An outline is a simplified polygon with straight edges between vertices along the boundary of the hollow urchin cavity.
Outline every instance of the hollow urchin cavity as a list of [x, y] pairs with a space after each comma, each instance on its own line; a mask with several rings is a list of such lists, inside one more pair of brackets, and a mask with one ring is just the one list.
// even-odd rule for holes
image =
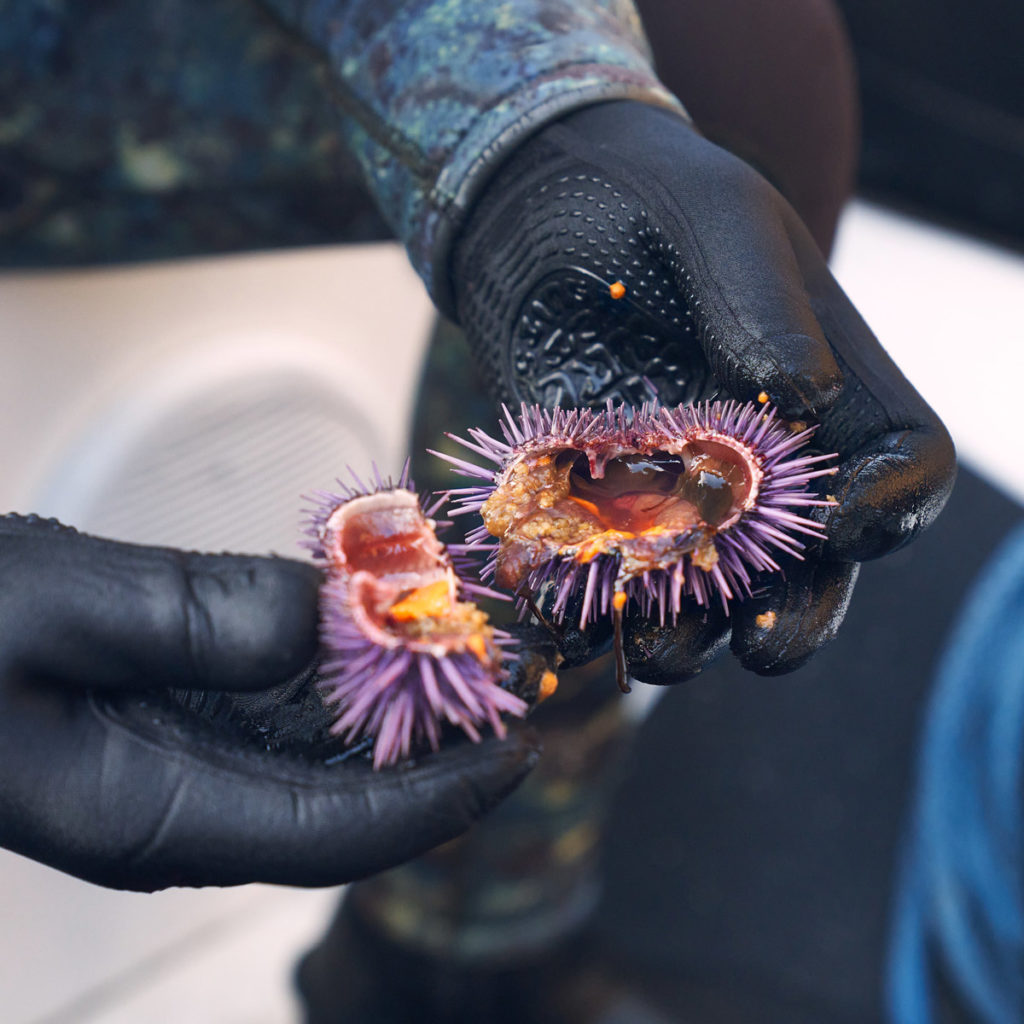
[[323, 529], [323, 544], [329, 559], [342, 571], [353, 572], [363, 571], [382, 578], [432, 573], [443, 569], [445, 564], [444, 550], [434, 531], [434, 526], [421, 510], [417, 497], [408, 490], [389, 490], [356, 497], [340, 505], [328, 518]]
[[649, 432], [630, 444], [626, 435], [586, 440], [571, 449], [555, 438], [550, 445], [536, 444], [496, 479], [495, 487], [480, 509], [488, 534], [502, 539], [496, 558], [496, 580], [514, 591], [543, 563], [555, 557], [587, 564], [600, 554], [618, 557], [621, 582], [664, 568], [689, 553], [699, 565], [713, 565], [718, 555], [708, 538], [735, 523], [755, 501], [762, 474], [755, 453], [736, 439], [718, 437], [708, 431], [691, 436]]
[[495, 472], [444, 454], [456, 469], [487, 482], [458, 492], [461, 512], [479, 511], [484, 525], [470, 535], [470, 547], [492, 546], [489, 571], [499, 585], [527, 595], [552, 582], [557, 588], [556, 616], [563, 612], [573, 591], [582, 591], [581, 624], [598, 615], [622, 612], [625, 601], [636, 600], [644, 614], [677, 616], [684, 594], [705, 606], [715, 593], [723, 603], [750, 593], [754, 573], [779, 571], [778, 552], [800, 559], [805, 537], [823, 537], [821, 526], [799, 513], [807, 507], [833, 504], [808, 490], [809, 481], [836, 470], [820, 466], [834, 455], [800, 455], [814, 430], [780, 421], [773, 409], [752, 403], [710, 402], [667, 409], [654, 404], [638, 408], [610, 406], [604, 410], [545, 410], [524, 405], [518, 418], [506, 412], [503, 443], [476, 429], [463, 445], [498, 465]]
[[701, 526], [718, 529], [736, 520], [751, 501], [756, 488], [756, 465], [746, 451], [717, 441], [695, 442], [681, 445], [679, 453], [657, 450], [617, 455], [604, 462], [601, 475], [595, 478], [588, 457], [576, 455], [569, 473], [569, 499], [592, 512], [603, 527], [637, 535], [652, 530], [689, 530]]

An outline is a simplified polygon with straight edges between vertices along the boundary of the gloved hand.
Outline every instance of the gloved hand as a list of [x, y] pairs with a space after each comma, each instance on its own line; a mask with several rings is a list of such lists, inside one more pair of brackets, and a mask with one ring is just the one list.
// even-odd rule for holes
[[[793, 670], [834, 634], [847, 608], [859, 561], [884, 555], [907, 542], [938, 515], [951, 489], [955, 470], [953, 444], [941, 422], [896, 368], [829, 272], [819, 251], [788, 203], [751, 167], [710, 143], [677, 114], [635, 101], [590, 106], [549, 125], [517, 149], [479, 196], [453, 250], [452, 275], [456, 314], [497, 397], [508, 403], [601, 405], [609, 398], [637, 403], [657, 395], [666, 406], [716, 395], [754, 401], [763, 391], [786, 417], [820, 422], [815, 448], [840, 453], [840, 472], [826, 485], [840, 505], [821, 514], [829, 536], [823, 548], [766, 580], [764, 596], [734, 605], [728, 618], [717, 609], [682, 617], [675, 629], [656, 629], [637, 616], [627, 616], [626, 651], [633, 676], [664, 683], [692, 676], [727, 641], [745, 666], [767, 675]], [[774, 629], [761, 628], [755, 619], [768, 610], [775, 612]], [[613, 299], [609, 287], [621, 280], [625, 296]]]
[[395, 865], [464, 831], [478, 817], [518, 784], [538, 757], [531, 734], [444, 749], [411, 767], [376, 773], [360, 758], [341, 764], [273, 753], [168, 701], [167, 689], [253, 691], [249, 708], [262, 691], [300, 673], [317, 655], [317, 570], [285, 559], [202, 555], [129, 545], [84, 536], [50, 521], [8, 515], [0, 526], [0, 845], [100, 885], [149, 891], [175, 885], [227, 885], [256, 881], [307, 886], [339, 884]]

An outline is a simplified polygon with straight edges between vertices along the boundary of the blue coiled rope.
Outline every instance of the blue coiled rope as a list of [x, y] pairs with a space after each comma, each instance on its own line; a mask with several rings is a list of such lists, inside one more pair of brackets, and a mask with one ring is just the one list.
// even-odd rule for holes
[[944, 656], [925, 723], [918, 770], [916, 802], [913, 806], [895, 899], [888, 970], [888, 1007], [893, 1024], [931, 1024], [935, 1019], [936, 971], [940, 971], [960, 1002], [986, 1024], [1020, 1024], [1024, 1019], [1024, 676], [1024, 529], [1018, 529], [1001, 547], [974, 586]]

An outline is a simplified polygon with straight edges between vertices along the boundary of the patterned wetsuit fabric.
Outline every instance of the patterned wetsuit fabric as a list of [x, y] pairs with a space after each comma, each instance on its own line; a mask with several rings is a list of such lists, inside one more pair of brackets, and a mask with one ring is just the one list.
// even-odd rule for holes
[[365, 190], [352, 188], [360, 175], [342, 140], [335, 109], [308, 55], [300, 55], [282, 27], [247, 0], [169, 0], [84, 3], [73, 0], [0, 0], [0, 266], [49, 266], [172, 257], [240, 249], [379, 237], [387, 231]]
[[269, 0], [160, 0], [144, 4], [121, 0], [89, 5], [68, 0], [0, 0], [0, 266], [90, 263], [376, 237], [384, 230], [364, 191], [354, 187], [357, 157], [385, 216], [409, 246], [415, 265], [429, 282], [433, 255], [451, 220], [489, 170], [519, 138], [564, 110], [606, 97], [633, 96], [668, 105], [675, 102], [654, 78], [636, 13], [628, 0], [516, 0], [493, 4], [470, 0], [333, 0], [303, 3]]

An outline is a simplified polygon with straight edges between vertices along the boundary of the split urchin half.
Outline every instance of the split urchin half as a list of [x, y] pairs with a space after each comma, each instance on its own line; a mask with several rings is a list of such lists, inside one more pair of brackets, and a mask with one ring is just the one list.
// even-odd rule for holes
[[800, 512], [834, 503], [815, 494], [809, 486], [814, 479], [837, 471], [822, 465], [835, 455], [800, 455], [815, 429], [785, 422], [768, 406], [716, 401], [693, 406], [608, 406], [602, 410], [552, 410], [523, 405], [518, 418], [505, 409], [502, 441], [474, 428], [468, 440], [450, 435], [454, 441], [491, 463], [488, 467], [435, 451], [459, 471], [484, 483], [450, 492], [456, 503], [452, 515], [479, 513], [484, 523], [469, 534], [467, 549], [491, 549], [483, 577], [529, 601], [548, 584], [555, 588], [551, 612], [556, 621], [564, 618], [571, 595], [580, 594], [580, 626], [611, 614], [615, 623], [620, 682], [625, 685], [621, 651], [621, 618], [626, 605], [633, 600], [644, 615], [674, 620], [688, 597], [705, 607], [717, 596], [728, 611], [728, 601], [750, 595], [755, 573], [780, 571], [779, 553], [801, 559], [805, 544], [800, 537], [823, 538], [823, 528]]
[[325, 651], [320, 684], [326, 702], [338, 709], [333, 731], [351, 743], [368, 736], [374, 737], [374, 765], [378, 768], [408, 757], [415, 743], [425, 742], [437, 750], [442, 722], [451, 722], [478, 742], [481, 728], [488, 725], [501, 737], [506, 731], [500, 715], [524, 716], [527, 703], [504, 689], [503, 648], [512, 640], [492, 626], [484, 612], [464, 597], [487, 590], [462, 578], [436, 532], [437, 524], [431, 517], [436, 508], [424, 509], [404, 471], [396, 486], [375, 474], [375, 488], [366, 488], [354, 474], [355, 488], [341, 484], [341, 492], [318, 492], [309, 499], [306, 545], [327, 573], [321, 592], [321, 635]]

